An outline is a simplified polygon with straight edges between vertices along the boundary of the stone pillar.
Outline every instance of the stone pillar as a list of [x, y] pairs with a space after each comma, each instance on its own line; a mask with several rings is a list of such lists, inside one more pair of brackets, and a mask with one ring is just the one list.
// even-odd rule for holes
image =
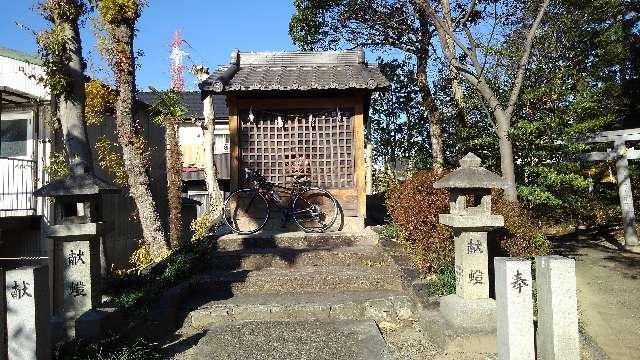
[[632, 190], [630, 180], [628, 159], [625, 154], [626, 148], [624, 142], [616, 142], [614, 146], [619, 155], [616, 164], [616, 175], [618, 186], [618, 190], [621, 208], [625, 241], [625, 247], [635, 249], [639, 246], [639, 242], [635, 227], [636, 222], [634, 210]]
[[93, 240], [69, 241], [60, 241], [61, 251], [57, 253], [61, 258], [57, 259], [56, 263], [62, 265], [63, 289], [63, 307], [66, 314], [75, 317], [82, 315], [85, 312], [99, 305], [99, 291], [93, 287], [96, 285], [96, 277], [99, 273], [100, 267], [98, 238]]
[[487, 249], [487, 232], [466, 232], [456, 228], [454, 241], [455, 247], [456, 294], [464, 299], [489, 299], [489, 294], [488, 258]]
[[7, 323], [6, 300], [5, 275], [4, 269], [0, 268], [0, 360], [7, 360], [7, 328], [6, 330]]
[[89, 239], [77, 240], [69, 240], [73, 237], [54, 239], [54, 263], [56, 267], [54, 294], [54, 299], [56, 314], [55, 323], [64, 329], [61, 339], [69, 339], [76, 336], [77, 320], [88, 311], [100, 306], [101, 295], [97, 286], [97, 282], [100, 272], [99, 238], [94, 237]]
[[498, 360], [535, 360], [534, 339], [531, 265], [530, 261], [514, 258], [498, 257], [494, 259], [495, 274], [497, 332], [497, 344]]
[[538, 355], [540, 360], [579, 360], [579, 342], [577, 304], [575, 266], [575, 260], [559, 256], [536, 257], [536, 280], [538, 311], [537, 346]]
[[5, 276], [6, 282], [5, 294], [7, 301], [7, 328], [8, 358], [12, 360], [50, 360], [52, 351], [50, 337], [50, 310], [48, 276], [48, 267], [43, 265], [38, 267], [23, 267], [13, 270], [7, 271]]

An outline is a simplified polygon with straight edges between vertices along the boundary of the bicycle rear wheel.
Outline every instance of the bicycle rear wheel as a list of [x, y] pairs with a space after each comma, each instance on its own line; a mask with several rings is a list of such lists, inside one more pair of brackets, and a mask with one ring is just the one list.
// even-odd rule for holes
[[268, 202], [263, 195], [256, 190], [250, 189], [241, 189], [233, 193], [225, 200], [224, 207], [224, 221], [235, 233], [242, 234], [252, 234], [263, 228], [268, 220], [270, 211]]
[[326, 232], [335, 222], [338, 215], [338, 205], [336, 200], [327, 190], [316, 188], [311, 188], [299, 194], [294, 200], [292, 211], [292, 217], [298, 226], [307, 232]]

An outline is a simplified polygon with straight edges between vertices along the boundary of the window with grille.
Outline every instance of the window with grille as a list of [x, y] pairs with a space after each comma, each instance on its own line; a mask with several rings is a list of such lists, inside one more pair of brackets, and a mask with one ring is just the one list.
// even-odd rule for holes
[[28, 126], [28, 119], [2, 119], [0, 122], [0, 156], [6, 157], [27, 156]]
[[[281, 184], [288, 182], [287, 175], [305, 174], [312, 184], [327, 188], [354, 188], [353, 125], [353, 116], [354, 112], [352, 108], [329, 109], [279, 110], [263, 110], [245, 109], [239, 112], [240, 121], [239, 127], [240, 175], [245, 167], [257, 170], [274, 183]], [[253, 116], [249, 116], [250, 111]]]

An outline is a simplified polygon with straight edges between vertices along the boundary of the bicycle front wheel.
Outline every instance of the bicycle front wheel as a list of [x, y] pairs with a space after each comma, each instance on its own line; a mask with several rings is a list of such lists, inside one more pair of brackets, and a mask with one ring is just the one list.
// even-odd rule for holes
[[338, 215], [338, 205], [336, 200], [328, 191], [317, 188], [311, 188], [299, 194], [294, 200], [292, 211], [292, 217], [298, 226], [307, 232], [326, 232], [335, 222]]
[[224, 204], [224, 221], [235, 233], [242, 234], [252, 234], [263, 228], [268, 220], [270, 211], [268, 203], [264, 196], [256, 190], [250, 189], [241, 189], [229, 195]]

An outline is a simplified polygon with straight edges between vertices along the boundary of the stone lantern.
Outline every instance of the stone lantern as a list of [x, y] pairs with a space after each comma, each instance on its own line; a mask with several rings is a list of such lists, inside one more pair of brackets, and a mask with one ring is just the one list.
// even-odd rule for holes
[[505, 188], [506, 183], [501, 177], [481, 167], [481, 160], [471, 152], [460, 160], [460, 167], [433, 184], [434, 188], [448, 188], [450, 192], [450, 213], [439, 215], [439, 223], [452, 227], [454, 231], [456, 287], [456, 294], [443, 297], [440, 302], [440, 312], [447, 322], [455, 327], [467, 329], [495, 329], [495, 300], [489, 298], [489, 282], [487, 236], [488, 231], [505, 225], [503, 216], [491, 214], [491, 188]]
[[45, 235], [53, 240], [53, 310], [58, 314], [57, 321], [62, 322], [66, 331], [66, 336], [73, 336], [75, 332], [75, 321], [88, 311], [99, 306], [101, 301], [101, 294], [97, 286], [97, 281], [100, 274], [100, 238], [111, 230], [103, 221], [101, 206], [101, 195], [118, 192], [119, 188], [109, 184], [91, 174], [71, 174], [48, 184], [34, 192], [35, 196], [54, 198], [55, 214], [53, 221]]

